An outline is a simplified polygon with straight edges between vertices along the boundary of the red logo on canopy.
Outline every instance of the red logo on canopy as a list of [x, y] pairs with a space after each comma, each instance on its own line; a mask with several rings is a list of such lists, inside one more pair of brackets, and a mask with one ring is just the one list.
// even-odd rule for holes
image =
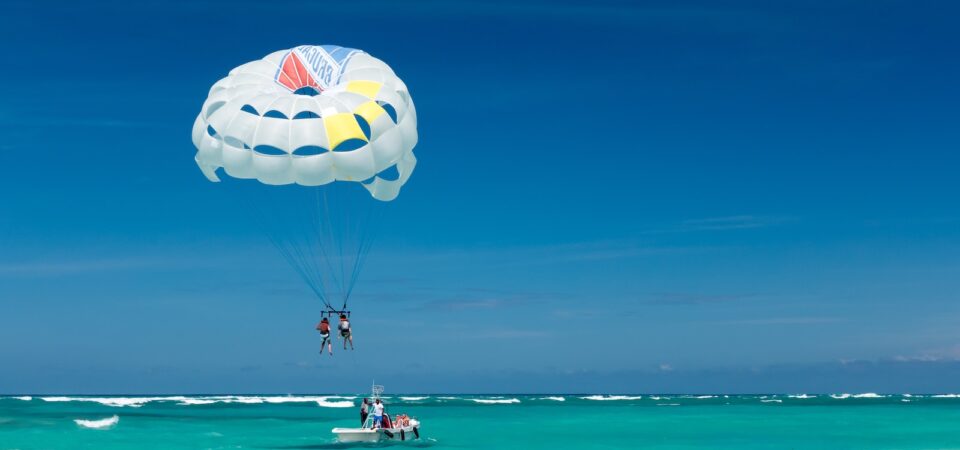
[[287, 54], [277, 75], [276, 81], [292, 91], [296, 91], [301, 88], [310, 87], [319, 92], [323, 90], [317, 83], [295, 52], [292, 51]]

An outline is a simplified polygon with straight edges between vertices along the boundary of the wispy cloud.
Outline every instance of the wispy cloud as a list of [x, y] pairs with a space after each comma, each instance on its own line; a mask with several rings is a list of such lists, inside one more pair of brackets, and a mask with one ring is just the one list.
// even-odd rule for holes
[[897, 361], [906, 362], [914, 361], [921, 362], [960, 361], [960, 344], [948, 347], [932, 349], [921, 351], [915, 354], [909, 355], [899, 355], [892, 358]]
[[702, 230], [725, 230], [766, 227], [783, 223], [791, 219], [786, 217], [778, 216], [737, 215], [739, 216], [731, 216], [708, 218], [689, 220], [682, 222], [681, 226], [691, 231]]
[[52, 126], [63, 127], [106, 128], [161, 128], [165, 126], [156, 121], [138, 121], [117, 117], [92, 117], [45, 115], [42, 120], [37, 120], [35, 116], [22, 117], [0, 114], [0, 126], [4, 127], [29, 128], [48, 128]]
[[685, 220], [670, 226], [648, 230], [644, 233], [651, 234], [676, 233], [720, 231], [755, 229], [771, 227], [794, 221], [795, 218], [784, 216], [750, 215], [732, 215], [727, 216], [693, 219]]
[[699, 305], [725, 303], [734, 302], [756, 297], [758, 294], [708, 294], [694, 293], [672, 292], [654, 294], [652, 298], [647, 303], [663, 305]]
[[545, 331], [539, 330], [507, 329], [501, 329], [499, 330], [488, 330], [477, 333], [466, 335], [467, 338], [484, 339], [516, 339], [541, 338], [552, 337], [551, 333]]
[[199, 258], [190, 254], [182, 256], [168, 256], [160, 255], [101, 257], [92, 257], [85, 259], [68, 259], [56, 256], [52, 256], [42, 260], [8, 261], [0, 263], [0, 276], [57, 276], [103, 272], [109, 272], [152, 269], [191, 269], [207, 267], [217, 267], [231, 261], [226, 257]]
[[99, 259], [64, 261], [44, 261], [16, 262], [0, 263], [0, 275], [25, 275], [42, 276], [75, 274], [80, 273], [113, 271], [156, 267], [162, 265], [164, 261], [155, 259], [119, 258], [115, 259]]
[[724, 321], [725, 324], [744, 325], [795, 325], [818, 324], [826, 324], [831, 323], [846, 322], [846, 319], [837, 317], [775, 317], [773, 318], [745, 319], [741, 320]]
[[448, 294], [437, 292], [438, 298], [422, 303], [412, 309], [420, 311], [429, 310], [452, 311], [481, 310], [492, 310], [514, 305], [526, 304], [543, 301], [557, 297], [553, 294], [542, 292], [517, 292], [482, 289], [460, 288]]
[[422, 310], [435, 310], [460, 311], [474, 309], [492, 309], [500, 307], [504, 304], [502, 299], [448, 299], [429, 301], [415, 309]]
[[489, 246], [482, 248], [457, 248], [426, 252], [381, 252], [381, 259], [393, 258], [408, 263], [413, 260], [428, 262], [438, 262], [462, 260], [468, 260], [472, 262], [483, 261], [486, 266], [508, 267], [565, 263], [593, 262], [676, 255], [696, 254], [715, 250], [719, 247], [693, 246], [666, 246], [635, 239], [622, 239], [529, 246], [499, 247]]

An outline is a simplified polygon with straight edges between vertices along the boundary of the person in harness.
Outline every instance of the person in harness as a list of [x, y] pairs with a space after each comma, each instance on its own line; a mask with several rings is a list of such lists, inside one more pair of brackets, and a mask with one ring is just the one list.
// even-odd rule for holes
[[330, 336], [330, 324], [327, 318], [323, 318], [317, 326], [316, 328], [320, 333], [322, 337], [322, 341], [320, 351], [321, 355], [325, 346], [327, 347], [330, 355], [333, 356], [332, 349], [332, 339]]
[[346, 350], [347, 343], [349, 340], [350, 348], [352, 351], [354, 348], [352, 338], [352, 334], [349, 321], [345, 315], [341, 313], [338, 328], [340, 333], [340, 337], [344, 340], [344, 350]]

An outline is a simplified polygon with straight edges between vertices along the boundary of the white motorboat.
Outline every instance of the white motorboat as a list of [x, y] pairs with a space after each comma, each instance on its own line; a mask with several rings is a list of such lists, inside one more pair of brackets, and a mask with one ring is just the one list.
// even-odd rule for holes
[[[404, 441], [419, 438], [420, 421], [414, 417], [410, 417], [404, 414], [398, 414], [391, 416], [384, 412], [382, 427], [375, 427], [373, 415], [369, 415], [360, 428], [345, 428], [341, 427], [333, 428], [332, 433], [336, 434], [338, 442], [376, 442], [388, 440], [395, 440]], [[383, 392], [383, 386], [374, 385], [372, 391], [372, 399], [377, 400]]]

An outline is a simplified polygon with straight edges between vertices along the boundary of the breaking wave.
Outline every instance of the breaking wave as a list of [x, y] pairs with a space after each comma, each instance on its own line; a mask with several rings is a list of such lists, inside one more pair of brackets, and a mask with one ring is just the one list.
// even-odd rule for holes
[[579, 398], [584, 400], [605, 401], [630, 400], [638, 400], [642, 399], [642, 396], [635, 396], [613, 395], [606, 396], [602, 395], [590, 395], [592, 396], [580, 397]]
[[859, 394], [853, 395], [853, 398], [883, 398], [887, 396], [877, 394], [875, 393], [861, 393], [863, 394]]
[[95, 429], [107, 429], [112, 427], [119, 422], [119, 417], [116, 415], [108, 418], [97, 420], [89, 420], [79, 419], [73, 420], [77, 425], [84, 428]]
[[217, 403], [217, 400], [199, 399], [192, 398], [188, 398], [177, 404], [180, 405], [204, 405]]
[[549, 397], [538, 398], [541, 400], [549, 400], [562, 402], [567, 400], [565, 397], [557, 396], [547, 396]]
[[332, 408], [350, 408], [354, 407], [354, 402], [351, 400], [331, 401], [324, 399], [319, 399], [316, 401], [318, 406]]
[[149, 403], [160, 402], [172, 402], [182, 406], [208, 405], [220, 403], [227, 404], [254, 404], [315, 403], [321, 407], [344, 408], [354, 406], [353, 397], [333, 396], [232, 396], [200, 396], [196, 397], [176, 396], [154, 397], [70, 397], [64, 396], [44, 397], [40, 399], [47, 402], [92, 402], [113, 407], [140, 407]]
[[183, 396], [163, 397], [72, 397], [58, 396], [56, 397], [41, 397], [41, 400], [48, 402], [92, 402], [114, 407], [140, 407], [151, 402], [161, 401], [180, 402], [184, 401], [188, 398]]
[[406, 397], [400, 396], [402, 397], [398, 397], [403, 401], [422, 401], [427, 399], [431, 397], [426, 396], [418, 397]]
[[476, 403], [485, 404], [513, 404], [520, 403], [520, 400], [515, 398], [508, 399], [468, 399]]

